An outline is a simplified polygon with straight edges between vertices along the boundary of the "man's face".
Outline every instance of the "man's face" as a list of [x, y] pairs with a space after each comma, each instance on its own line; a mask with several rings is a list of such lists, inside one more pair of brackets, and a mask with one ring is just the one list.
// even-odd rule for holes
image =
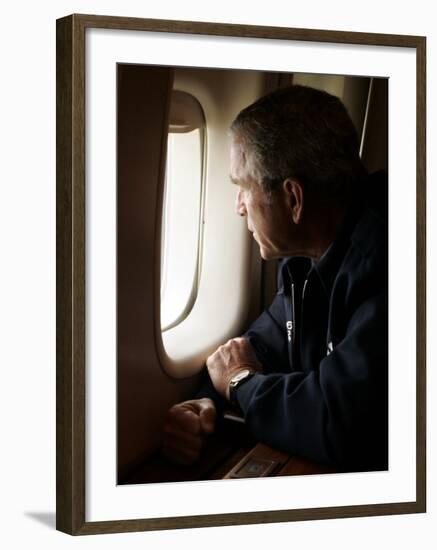
[[291, 216], [288, 210], [284, 194], [281, 189], [271, 200], [267, 197], [259, 184], [250, 176], [245, 155], [239, 142], [235, 139], [231, 146], [231, 179], [238, 187], [236, 202], [236, 213], [247, 218], [247, 227], [259, 245], [261, 257], [266, 260], [283, 257], [289, 255], [290, 249], [290, 240], [292, 227]]

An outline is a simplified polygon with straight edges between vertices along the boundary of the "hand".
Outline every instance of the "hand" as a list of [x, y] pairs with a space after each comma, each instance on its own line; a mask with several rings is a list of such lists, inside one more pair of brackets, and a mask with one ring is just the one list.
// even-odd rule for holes
[[216, 415], [216, 409], [212, 400], [208, 398], [185, 401], [175, 405], [170, 408], [167, 414], [164, 430], [164, 436], [162, 449], [164, 456], [173, 462], [180, 464], [187, 465], [191, 464], [198, 460], [207, 435], [213, 433], [215, 429]]
[[211, 380], [217, 392], [225, 398], [229, 400], [229, 383], [232, 378], [241, 371], [247, 369], [259, 372], [262, 372], [262, 366], [258, 361], [252, 348], [248, 341], [244, 337], [230, 339], [227, 343], [219, 347], [213, 354], [209, 356], [206, 363]]

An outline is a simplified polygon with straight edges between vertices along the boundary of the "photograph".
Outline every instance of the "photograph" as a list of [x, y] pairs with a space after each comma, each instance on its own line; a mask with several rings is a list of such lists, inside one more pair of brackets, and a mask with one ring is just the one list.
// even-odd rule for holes
[[117, 64], [117, 428], [118, 484], [129, 484], [388, 470], [388, 78]]

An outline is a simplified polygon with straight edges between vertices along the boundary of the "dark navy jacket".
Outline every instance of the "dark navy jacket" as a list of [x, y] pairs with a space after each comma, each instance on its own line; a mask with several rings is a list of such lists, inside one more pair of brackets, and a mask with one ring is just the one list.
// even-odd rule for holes
[[[256, 439], [283, 451], [324, 463], [333, 464], [343, 470], [366, 470], [387, 469], [388, 393], [388, 261], [387, 202], [381, 198], [386, 194], [386, 183], [375, 177], [365, 183], [335, 240], [322, 258], [317, 263], [305, 258], [290, 258], [282, 260], [279, 267], [278, 292], [271, 306], [253, 323], [245, 334], [263, 367], [263, 373], [255, 375], [237, 389], [236, 396], [248, 427]], [[210, 394], [220, 407], [218, 395]]]

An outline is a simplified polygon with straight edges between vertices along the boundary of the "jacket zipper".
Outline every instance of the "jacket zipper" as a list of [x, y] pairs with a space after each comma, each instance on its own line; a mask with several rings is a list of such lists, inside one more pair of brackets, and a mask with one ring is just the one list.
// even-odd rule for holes
[[[303, 308], [306, 287], [308, 280], [306, 278], [302, 287], [299, 311], [296, 311], [296, 294], [294, 281], [291, 285], [292, 317], [292, 360], [293, 368], [295, 371], [298, 364], [301, 369], [301, 341], [302, 339], [301, 334], [302, 330]], [[299, 323], [298, 325], [297, 318], [299, 316]]]
[[291, 318], [292, 324], [291, 332], [292, 334], [292, 340], [293, 350], [294, 350], [296, 335], [296, 322], [295, 297], [295, 285], [293, 281], [291, 284], [291, 301], [292, 309], [291, 307], [292, 320]]
[[304, 302], [305, 292], [308, 281], [308, 279], [306, 278], [303, 285], [302, 289], [302, 293], [300, 305], [299, 326], [300, 324], [299, 331], [299, 343], [298, 347], [299, 359], [299, 364], [302, 369], [301, 353], [302, 345], [302, 336], [303, 320]]

